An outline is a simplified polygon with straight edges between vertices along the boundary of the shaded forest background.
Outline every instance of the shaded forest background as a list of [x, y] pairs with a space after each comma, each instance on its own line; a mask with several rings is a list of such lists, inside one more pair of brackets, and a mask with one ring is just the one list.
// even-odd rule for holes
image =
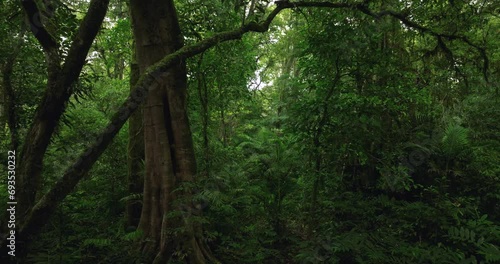
[[[185, 48], [216, 38], [214, 47], [180, 58], [185, 64], [187, 110], [197, 168], [193, 180], [176, 182], [166, 219], [189, 221], [190, 225], [174, 224], [162, 230], [171, 240], [181, 240], [192, 235], [206, 246], [207, 263], [500, 263], [500, 119], [499, 98], [500, 76], [500, 6], [492, 1], [363, 1], [341, 1], [338, 7], [307, 1], [299, 8], [269, 1], [209, 0], [163, 1], [174, 4]], [[72, 55], [85, 50], [85, 43], [76, 41], [93, 4], [102, 12], [103, 23], [92, 26], [97, 30], [81, 60], [81, 72], [69, 86], [61, 85], [61, 95], [68, 94], [67, 102], [62, 101], [61, 118], [54, 125], [41, 167], [25, 168], [18, 172], [18, 190], [36, 188], [36, 196], [21, 193], [26, 201], [18, 210], [18, 223], [26, 230], [18, 244], [20, 263], [137, 263], [153, 261], [145, 243], [149, 238], [138, 225], [144, 200], [143, 186], [147, 165], [144, 158], [143, 109], [139, 108], [116, 135], [90, 169], [62, 201], [47, 211], [47, 223], [36, 228], [36, 219], [27, 220], [62, 179], [91, 145], [97, 143], [136, 83], [147, 82], [143, 69], [139, 73], [131, 16], [135, 2], [111, 0], [106, 12], [102, 1], [0, 1], [1, 114], [0, 118], [1, 174], [0, 210], [7, 212], [7, 151], [16, 149], [17, 159], [27, 152], [31, 131], [36, 120], [53, 84], [51, 75], [71, 76]], [[192, 260], [192, 246], [170, 243], [168, 263], [205, 263]], [[28, 24], [30, 9], [23, 2], [33, 2], [39, 8], [41, 25], [58, 44], [53, 46]], [[249, 29], [233, 40], [218, 38], [217, 32], [228, 32], [241, 28]], [[284, 7], [265, 30], [253, 25], [265, 23], [277, 6]], [[29, 182], [32, 172], [40, 174], [40, 182]], [[185, 218], [186, 205], [196, 211]]]

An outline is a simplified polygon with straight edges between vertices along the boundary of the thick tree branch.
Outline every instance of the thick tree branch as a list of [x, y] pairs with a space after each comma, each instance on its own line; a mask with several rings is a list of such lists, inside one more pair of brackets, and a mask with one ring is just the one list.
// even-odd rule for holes
[[46, 52], [59, 48], [57, 42], [50, 34], [44, 26], [41, 21], [41, 16], [40, 11], [34, 0], [22, 0], [22, 5], [26, 13], [30, 28], [32, 32]]

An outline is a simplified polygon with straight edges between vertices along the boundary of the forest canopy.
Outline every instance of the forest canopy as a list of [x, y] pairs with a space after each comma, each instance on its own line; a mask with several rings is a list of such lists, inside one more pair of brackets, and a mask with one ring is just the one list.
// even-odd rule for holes
[[500, 117], [499, 100], [500, 72], [500, 5], [494, 1], [463, 1], [347, 0], [343, 1], [171, 0], [21, 0], [0, 1], [0, 148], [1, 263], [471, 263], [500, 263]]

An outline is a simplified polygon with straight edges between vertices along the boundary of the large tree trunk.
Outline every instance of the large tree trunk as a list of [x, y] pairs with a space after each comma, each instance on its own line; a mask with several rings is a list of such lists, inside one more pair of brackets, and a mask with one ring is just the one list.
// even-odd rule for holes
[[[144, 238], [141, 247], [142, 252], [147, 262], [160, 263], [165, 263], [173, 258], [174, 253], [180, 249], [187, 255], [186, 261], [190, 263], [206, 263], [212, 256], [201, 238], [201, 226], [191, 222], [189, 216], [198, 213], [191, 203], [189, 191], [182, 193], [185, 202], [182, 206], [174, 205], [174, 201], [178, 193], [174, 195], [174, 191], [183, 183], [192, 181], [196, 171], [196, 166], [193, 146], [186, 106], [186, 92], [187, 78], [185, 61], [170, 69], [161, 81], [159, 88], [151, 91], [146, 100], [144, 108], [145, 183], [142, 213], [138, 228], [143, 232]], [[183, 38], [177, 18], [173, 1], [146, 0], [148, 1], [131, 0], [131, 7], [137, 59], [141, 73], [145, 73], [146, 69], [167, 55], [174, 52], [183, 46]], [[172, 228], [180, 228], [184, 231], [179, 235], [172, 235]], [[172, 211], [180, 211], [183, 216], [175, 217], [168, 216]]]

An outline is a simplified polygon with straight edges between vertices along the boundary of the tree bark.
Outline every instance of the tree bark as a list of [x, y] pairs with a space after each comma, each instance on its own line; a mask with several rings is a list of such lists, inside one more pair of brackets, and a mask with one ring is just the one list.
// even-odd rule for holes
[[[174, 257], [179, 249], [188, 256], [184, 260], [190, 263], [205, 263], [212, 257], [201, 237], [201, 227], [190, 221], [189, 216], [193, 214], [199, 215], [190, 201], [190, 195], [189, 191], [182, 192], [184, 200], [182, 206], [173, 206], [178, 194], [173, 192], [183, 183], [192, 182], [196, 172], [196, 164], [192, 139], [186, 107], [187, 70], [184, 60], [167, 71], [166, 75], [161, 81], [160, 86], [149, 94], [144, 106], [145, 181], [142, 213], [138, 228], [143, 232], [143, 240], [141, 250], [144, 256], [154, 256], [154, 258], [145, 257], [145, 262], [160, 263], [165, 263]], [[141, 0], [131, 0], [131, 7], [137, 58], [141, 73], [145, 73], [148, 67], [152, 66], [165, 56], [179, 50], [183, 45], [183, 40], [173, 1]], [[174, 211], [181, 211], [185, 218], [168, 216]], [[182, 235], [172, 235], [172, 228], [182, 228]]]

